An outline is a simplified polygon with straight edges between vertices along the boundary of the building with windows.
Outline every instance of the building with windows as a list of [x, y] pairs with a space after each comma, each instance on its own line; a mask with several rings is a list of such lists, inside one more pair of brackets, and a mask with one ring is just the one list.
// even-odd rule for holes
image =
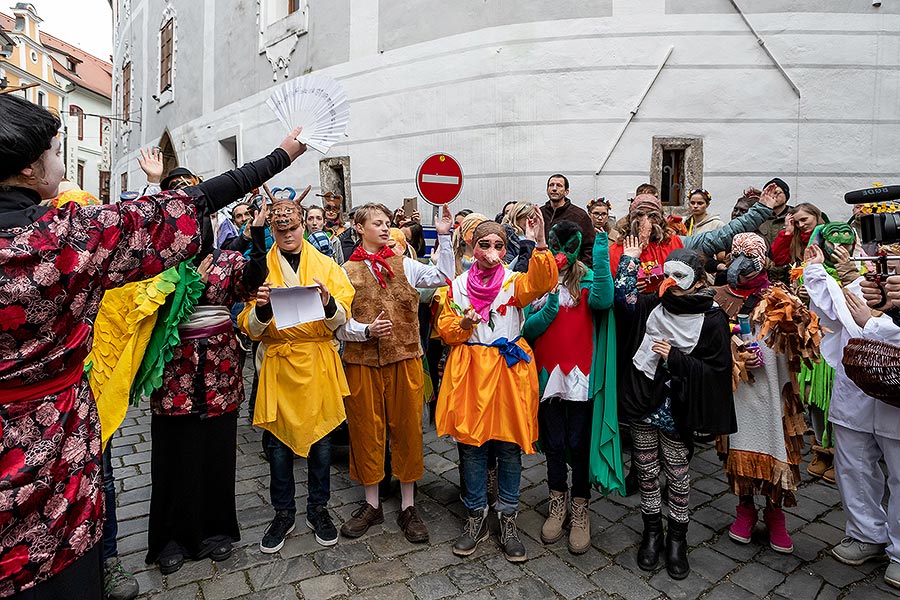
[[109, 199], [110, 147], [110, 122], [112, 79], [112, 64], [93, 56], [41, 30], [41, 20], [34, 5], [29, 3], [18, 3], [13, 7], [12, 16], [0, 13], [0, 93], [16, 93], [59, 114], [63, 125], [63, 147], [67, 179], [104, 201]]
[[545, 184], [550, 173], [564, 172], [571, 182], [570, 197], [579, 204], [599, 195], [607, 197], [621, 216], [638, 183], [655, 182], [667, 204], [683, 206], [688, 189], [704, 186], [714, 197], [711, 213], [727, 215], [743, 189], [779, 175], [792, 186], [791, 202], [814, 201], [835, 217], [850, 215], [840, 197], [845, 190], [900, 180], [900, 4], [860, 0], [560, 0], [556, 2], [461, 0], [449, 3], [432, 0], [256, 0], [224, 3], [213, 0], [115, 0], [114, 76], [116, 112], [133, 116], [129, 122], [114, 124], [113, 187], [137, 189], [144, 181], [135, 159], [139, 147], [161, 146], [170, 166], [179, 163], [207, 177], [271, 150], [286, 133], [264, 102], [279, 83], [314, 71], [339, 79], [352, 101], [349, 135], [324, 157], [311, 151], [272, 184], [340, 189], [351, 204], [379, 200], [394, 208], [416, 193], [415, 170], [425, 157], [439, 150], [453, 155], [462, 165], [466, 181], [457, 204], [494, 215], [507, 200], [546, 201]]

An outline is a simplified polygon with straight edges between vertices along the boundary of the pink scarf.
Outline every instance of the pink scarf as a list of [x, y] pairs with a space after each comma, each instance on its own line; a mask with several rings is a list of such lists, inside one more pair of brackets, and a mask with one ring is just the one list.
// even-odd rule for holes
[[485, 322], [489, 321], [491, 305], [498, 295], [504, 280], [505, 272], [504, 265], [500, 264], [489, 270], [482, 270], [476, 261], [469, 269], [467, 279], [467, 291], [472, 308], [480, 315]]

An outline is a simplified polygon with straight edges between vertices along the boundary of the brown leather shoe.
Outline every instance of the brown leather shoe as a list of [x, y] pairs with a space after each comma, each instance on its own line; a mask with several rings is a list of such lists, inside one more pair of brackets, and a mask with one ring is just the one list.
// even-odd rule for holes
[[415, 506], [411, 506], [397, 514], [397, 522], [408, 541], [414, 543], [424, 543], [429, 541], [429, 534], [426, 526], [419, 515]]
[[381, 505], [377, 508], [372, 507], [368, 502], [363, 501], [358, 509], [352, 513], [352, 517], [347, 522], [343, 524], [340, 531], [343, 536], [350, 538], [358, 538], [367, 532], [370, 526], [383, 523], [384, 519], [383, 509]]

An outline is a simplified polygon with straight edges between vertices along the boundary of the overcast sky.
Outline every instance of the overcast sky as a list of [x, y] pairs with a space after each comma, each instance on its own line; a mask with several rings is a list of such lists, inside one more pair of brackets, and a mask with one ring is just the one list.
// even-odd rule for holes
[[[108, 0], [31, 0], [43, 22], [41, 26], [42, 30], [107, 61], [112, 51], [112, 12]], [[0, 5], [0, 10], [7, 14], [11, 14], [9, 7], [14, 5], [17, 0], [7, 0]]]

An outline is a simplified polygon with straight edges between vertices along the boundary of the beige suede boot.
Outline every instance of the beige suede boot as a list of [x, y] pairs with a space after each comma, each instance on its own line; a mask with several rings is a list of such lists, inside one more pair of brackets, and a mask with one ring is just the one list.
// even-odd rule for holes
[[585, 553], [591, 546], [590, 514], [588, 508], [589, 501], [585, 498], [573, 498], [571, 502], [571, 509], [570, 528], [568, 542], [568, 548], [571, 553], [576, 555]]
[[564, 536], [568, 513], [568, 492], [563, 492], [551, 491], [549, 505], [549, 514], [541, 529], [541, 540], [546, 544], [551, 544], [557, 542]]

